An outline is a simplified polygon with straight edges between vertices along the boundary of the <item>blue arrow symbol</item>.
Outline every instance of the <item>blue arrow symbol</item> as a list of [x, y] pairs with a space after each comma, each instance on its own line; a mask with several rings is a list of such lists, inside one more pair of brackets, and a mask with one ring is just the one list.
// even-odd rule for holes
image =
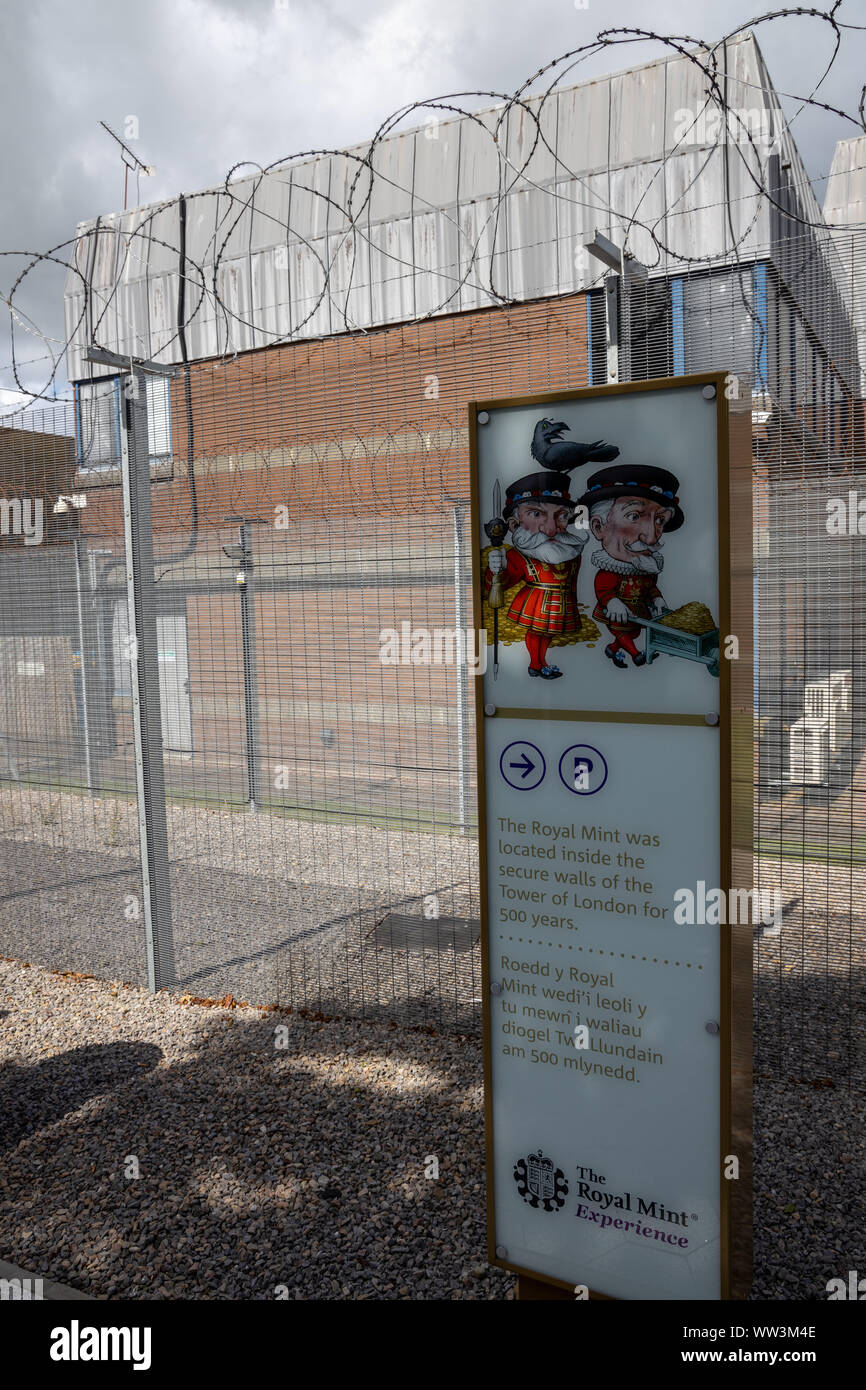
[[534, 768], [534, 762], [524, 753], [520, 762], [512, 762], [509, 764], [510, 768], [515, 769], [523, 768], [522, 777], [524, 780]]

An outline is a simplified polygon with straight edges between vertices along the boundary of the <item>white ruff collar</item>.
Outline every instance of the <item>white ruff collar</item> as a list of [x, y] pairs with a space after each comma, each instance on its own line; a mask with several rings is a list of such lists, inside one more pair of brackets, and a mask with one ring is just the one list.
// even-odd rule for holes
[[[645, 569], [635, 564], [619, 560], [612, 556], [601, 547], [591, 554], [591, 562], [599, 569], [625, 575], [631, 575], [652, 576], [653, 571]], [[660, 573], [663, 567], [664, 557], [656, 554], [657, 565], [658, 567], [656, 573]]]

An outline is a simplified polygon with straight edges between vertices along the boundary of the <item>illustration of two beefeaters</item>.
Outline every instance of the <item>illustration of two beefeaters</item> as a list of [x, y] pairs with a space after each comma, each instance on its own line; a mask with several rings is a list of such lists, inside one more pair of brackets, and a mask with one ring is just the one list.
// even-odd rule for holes
[[[507, 486], [504, 508], [498, 481], [494, 490], [495, 517], [484, 526], [491, 545], [483, 549], [484, 619], [489, 643], [494, 645], [494, 675], [498, 672], [498, 644], [526, 643], [529, 677], [550, 681], [560, 678], [564, 672], [550, 660], [550, 647], [594, 642], [601, 636], [596, 622], [603, 623], [612, 639], [603, 650], [615, 669], [646, 666], [663, 652], [703, 661], [714, 676], [719, 668], [704, 655], [718, 635], [708, 608], [695, 601], [671, 612], [659, 587], [665, 538], [684, 524], [678, 479], [666, 468], [618, 461], [620, 450], [601, 439], [590, 444], [562, 438], [567, 424], [544, 417], [536, 423], [529, 452], [542, 470], [522, 476]], [[579, 606], [577, 588], [582, 552], [592, 537], [599, 545], [589, 553], [594, 570], [595, 603], [591, 617]], [[591, 462], [609, 464], [588, 477], [581, 496], [572, 496], [572, 471]], [[571, 525], [577, 514], [589, 530]]]

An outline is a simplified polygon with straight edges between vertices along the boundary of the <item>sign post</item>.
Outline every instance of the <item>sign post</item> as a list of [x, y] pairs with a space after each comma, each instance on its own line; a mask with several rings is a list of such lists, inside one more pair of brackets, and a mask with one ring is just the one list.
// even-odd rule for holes
[[476, 681], [480, 824], [489, 1259], [520, 1275], [520, 1296], [709, 1299], [745, 1296], [751, 1264], [751, 955], [753, 930], [779, 913], [778, 895], [756, 893], [752, 875], [752, 676], [751, 401], [739, 402], [735, 378], [712, 374], [470, 405], [475, 625], [497, 649]]

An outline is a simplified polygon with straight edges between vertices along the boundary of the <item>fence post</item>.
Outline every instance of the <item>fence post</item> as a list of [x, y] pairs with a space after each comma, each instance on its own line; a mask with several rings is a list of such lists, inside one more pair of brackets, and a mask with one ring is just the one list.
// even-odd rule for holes
[[258, 693], [254, 596], [254, 571], [251, 524], [245, 520], [239, 528], [239, 541], [243, 557], [239, 580], [240, 588], [246, 749], [248, 803], [250, 811], [256, 812], [261, 802], [258, 715]]
[[150, 469], [145, 374], [134, 365], [127, 376], [121, 406], [121, 452], [126, 572], [132, 679], [137, 793], [147, 960], [148, 988], [154, 992], [175, 982], [168, 855], [155, 598]]
[[618, 384], [620, 380], [620, 333], [621, 321], [620, 276], [610, 274], [605, 277], [604, 284], [607, 380], [608, 384]]
[[469, 797], [468, 712], [468, 677], [466, 643], [466, 562], [464, 528], [465, 507], [456, 504], [453, 513], [454, 577], [455, 591], [456, 669], [457, 761], [459, 826], [461, 835], [467, 833], [467, 809]]
[[[73, 542], [74, 548], [76, 579], [76, 611], [81, 683], [80, 712], [84, 746], [86, 787], [89, 796], [93, 796], [93, 780], [91, 724], [90, 676], [93, 660], [91, 647], [92, 639], [92, 622], [88, 621], [86, 633], [82, 579], [86, 557], [86, 540], [77, 536]], [[88, 612], [88, 620], [93, 615]]]

